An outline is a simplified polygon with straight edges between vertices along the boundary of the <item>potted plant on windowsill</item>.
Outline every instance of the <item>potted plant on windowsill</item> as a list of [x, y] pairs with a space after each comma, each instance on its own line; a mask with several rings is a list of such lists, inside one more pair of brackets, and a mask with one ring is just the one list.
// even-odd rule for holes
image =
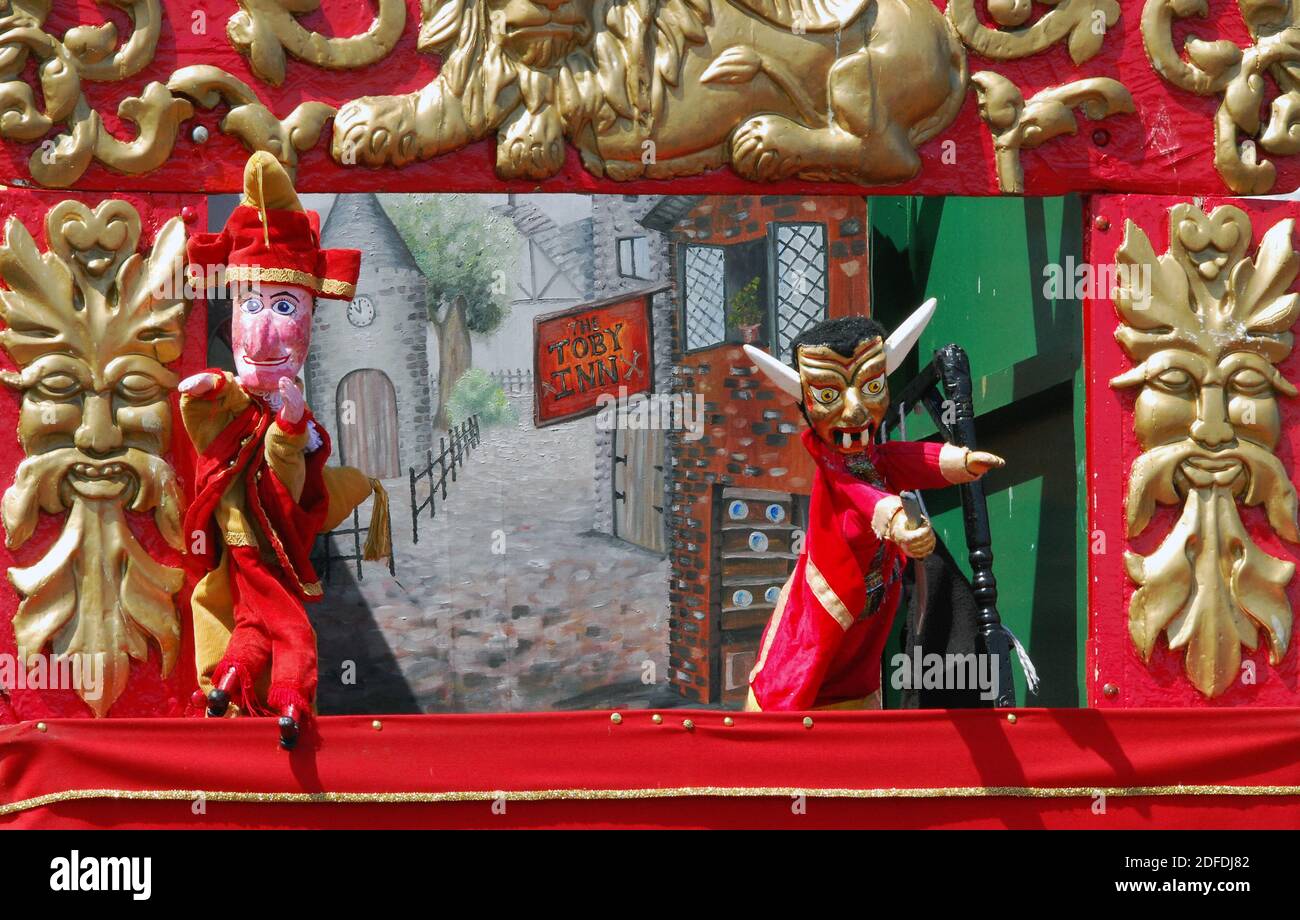
[[730, 302], [728, 314], [731, 324], [740, 334], [742, 343], [754, 344], [759, 341], [763, 315], [759, 299], [760, 278], [755, 276], [734, 294]]

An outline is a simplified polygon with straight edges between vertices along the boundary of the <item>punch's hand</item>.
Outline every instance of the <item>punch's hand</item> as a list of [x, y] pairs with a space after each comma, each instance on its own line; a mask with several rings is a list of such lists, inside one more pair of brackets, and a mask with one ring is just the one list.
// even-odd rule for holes
[[993, 469], [1001, 469], [1007, 464], [1003, 458], [989, 452], [978, 450], [972, 450], [967, 453], [965, 460], [965, 465], [967, 472], [977, 477], [981, 477]]
[[306, 406], [305, 399], [301, 390], [293, 380], [286, 377], [279, 380], [279, 391], [283, 401], [278, 414], [279, 421], [295, 426], [303, 417]]
[[219, 389], [222, 379], [218, 374], [203, 372], [191, 376], [181, 381], [178, 387], [180, 394], [196, 398], [213, 395]]

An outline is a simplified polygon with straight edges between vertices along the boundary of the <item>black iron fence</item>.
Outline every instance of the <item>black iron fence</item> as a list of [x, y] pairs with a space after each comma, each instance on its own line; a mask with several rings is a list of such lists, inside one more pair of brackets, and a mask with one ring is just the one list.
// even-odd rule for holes
[[493, 380], [500, 385], [506, 393], [511, 394], [530, 392], [533, 386], [533, 374], [532, 370], [517, 369], [515, 370], [500, 370], [488, 372]]
[[[312, 565], [325, 582], [330, 583], [334, 562], [355, 563], [355, 570], [358, 581], [363, 580], [363, 549], [370, 527], [361, 525], [358, 508], [354, 508], [352, 515], [352, 527], [340, 528], [318, 535], [312, 556]], [[352, 551], [347, 553], [336, 553], [336, 543], [332, 538], [338, 538], [338, 543], [347, 544], [349, 537], [352, 544]], [[388, 567], [391, 575], [395, 576], [395, 552], [390, 552], [388, 559]], [[388, 543], [392, 547], [392, 534], [391, 517], [387, 517]]]
[[[457, 468], [463, 467], [468, 451], [481, 445], [479, 417], [475, 415], [450, 430], [447, 435], [439, 438], [440, 449], [436, 457], [432, 450], [428, 451], [426, 468], [418, 472], [415, 467], [410, 467], [410, 492], [412, 512], [412, 532], [413, 542], [418, 544], [419, 534], [419, 519], [426, 507], [431, 521], [436, 517], [436, 497], [445, 502], [447, 498], [449, 481], [454, 484], [457, 480]], [[418, 483], [428, 480], [428, 494], [422, 501], [418, 497]]]

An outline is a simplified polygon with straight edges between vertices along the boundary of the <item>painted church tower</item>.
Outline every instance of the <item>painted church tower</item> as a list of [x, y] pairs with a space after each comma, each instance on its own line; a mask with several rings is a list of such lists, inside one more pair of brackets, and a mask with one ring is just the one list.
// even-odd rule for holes
[[378, 479], [405, 477], [409, 467], [421, 465], [432, 441], [425, 278], [375, 194], [338, 194], [322, 230], [322, 246], [360, 249], [364, 253], [355, 298], [349, 303], [326, 304], [315, 313], [311, 354], [306, 369], [309, 402], [335, 439], [332, 461], [356, 467]]

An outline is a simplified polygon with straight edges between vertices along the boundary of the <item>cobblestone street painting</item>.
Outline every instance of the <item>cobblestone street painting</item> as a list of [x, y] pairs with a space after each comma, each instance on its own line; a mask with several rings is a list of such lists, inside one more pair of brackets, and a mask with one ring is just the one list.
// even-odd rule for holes
[[[314, 561], [328, 585], [324, 600], [310, 606], [320, 652], [319, 710], [327, 714], [483, 712], [742, 705], [762, 629], [800, 547], [811, 471], [798, 441], [799, 411], [752, 371], [741, 343], [782, 350], [802, 328], [825, 317], [866, 310], [865, 204], [861, 199], [764, 196], [394, 195], [305, 195], [304, 204], [321, 212], [323, 245], [364, 251], [355, 299], [317, 310], [305, 380], [309, 404], [334, 435], [334, 462], [355, 466], [382, 482], [391, 496], [392, 563], [359, 562], [370, 506], [318, 542]], [[584, 387], [580, 364], [600, 390], [564, 406], [569, 387]], [[234, 200], [211, 199], [211, 221], [219, 226]], [[228, 362], [228, 344], [213, 338], [208, 360]], [[212, 328], [223, 329], [218, 302]]]

